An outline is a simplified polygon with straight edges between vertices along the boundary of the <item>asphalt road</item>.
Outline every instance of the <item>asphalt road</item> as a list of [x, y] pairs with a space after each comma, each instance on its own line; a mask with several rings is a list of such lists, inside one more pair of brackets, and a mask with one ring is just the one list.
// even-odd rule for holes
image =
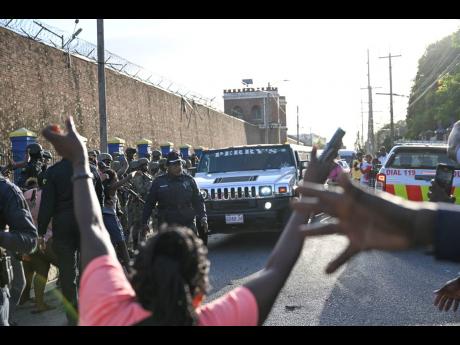
[[[433, 305], [433, 291], [441, 286], [448, 280], [459, 275], [460, 264], [438, 261], [420, 251], [386, 253], [375, 251], [360, 254], [333, 274], [327, 276], [324, 272], [327, 263], [346, 247], [347, 239], [337, 235], [306, 240], [303, 251], [286, 284], [280, 294], [267, 320], [264, 325], [446, 325], [460, 325], [460, 312], [441, 313]], [[268, 233], [255, 233], [235, 235], [215, 235], [209, 245], [211, 265], [211, 283], [214, 287], [210, 296], [210, 300], [220, 296], [235, 286], [244, 283], [248, 277], [262, 268], [277, 240], [277, 235]]]
[[[336, 235], [325, 237], [306, 240], [303, 251], [289, 279], [280, 294], [265, 325], [460, 325], [460, 312], [440, 312], [432, 305], [433, 295], [432, 291], [459, 274], [460, 265], [436, 260], [420, 251], [386, 253], [374, 251], [360, 254], [332, 275], [326, 275], [324, 271], [326, 264], [346, 246], [346, 239]], [[262, 268], [277, 240], [279, 234], [271, 233], [246, 233], [226, 235], [221, 234], [211, 235], [209, 241], [209, 258], [211, 262], [210, 281], [212, 288], [206, 301], [213, 300], [246, 281], [248, 277]], [[42, 314], [34, 315], [30, 313], [31, 305], [26, 305], [18, 310], [16, 318], [21, 325], [65, 325], [65, 318], [61, 307]], [[48, 293], [46, 299], [51, 303], [58, 306], [57, 289]]]

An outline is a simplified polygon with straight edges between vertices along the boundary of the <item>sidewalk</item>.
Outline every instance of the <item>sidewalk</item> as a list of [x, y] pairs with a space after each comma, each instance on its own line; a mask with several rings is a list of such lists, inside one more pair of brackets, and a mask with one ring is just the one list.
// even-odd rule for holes
[[[61, 291], [56, 287], [57, 275], [58, 273], [56, 267], [52, 266], [49, 273], [48, 279], [48, 283], [45, 289], [45, 302], [50, 305], [57, 308], [42, 313], [34, 314], [32, 312], [35, 308], [35, 304], [30, 301], [23, 305], [17, 307], [13, 320], [17, 321], [19, 326], [63, 326], [67, 324], [66, 318], [63, 305], [61, 301]], [[34, 297], [33, 288], [30, 296]]]

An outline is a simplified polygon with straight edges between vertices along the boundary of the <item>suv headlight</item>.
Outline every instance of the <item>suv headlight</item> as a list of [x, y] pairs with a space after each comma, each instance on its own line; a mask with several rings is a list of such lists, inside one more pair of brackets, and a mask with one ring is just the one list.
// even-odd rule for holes
[[259, 195], [262, 196], [268, 196], [272, 194], [272, 188], [269, 186], [263, 186], [259, 187]]
[[207, 199], [208, 195], [208, 194], [207, 190], [203, 189], [200, 189], [200, 192], [203, 198], [203, 199]]

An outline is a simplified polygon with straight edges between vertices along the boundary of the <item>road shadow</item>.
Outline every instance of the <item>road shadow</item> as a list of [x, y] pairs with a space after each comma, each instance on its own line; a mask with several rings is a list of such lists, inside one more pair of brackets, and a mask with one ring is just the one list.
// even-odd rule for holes
[[392, 253], [372, 252], [362, 253], [349, 262], [341, 272], [330, 294], [324, 302], [324, 307], [319, 318], [319, 325], [441, 325], [458, 324], [460, 320], [460, 313], [446, 312], [440, 312], [433, 305], [433, 291], [443, 285], [446, 281], [455, 277], [460, 269], [460, 265], [435, 260], [419, 251], [412, 251], [400, 253]]
[[250, 233], [241, 233], [224, 235], [218, 234], [211, 236], [208, 246], [208, 257], [211, 263], [210, 274], [210, 282], [212, 286], [211, 293], [215, 293], [226, 287], [234, 287], [241, 284], [240, 280], [245, 278], [262, 269], [266, 262], [281, 233], [267, 232], [252, 232]]

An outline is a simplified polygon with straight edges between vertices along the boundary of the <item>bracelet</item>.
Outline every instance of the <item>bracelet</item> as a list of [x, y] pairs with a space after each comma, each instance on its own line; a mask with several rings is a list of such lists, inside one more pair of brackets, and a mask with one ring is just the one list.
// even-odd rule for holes
[[79, 179], [93, 179], [94, 177], [95, 176], [91, 173], [85, 173], [87, 172], [83, 173], [74, 174], [71, 179], [72, 183]]

